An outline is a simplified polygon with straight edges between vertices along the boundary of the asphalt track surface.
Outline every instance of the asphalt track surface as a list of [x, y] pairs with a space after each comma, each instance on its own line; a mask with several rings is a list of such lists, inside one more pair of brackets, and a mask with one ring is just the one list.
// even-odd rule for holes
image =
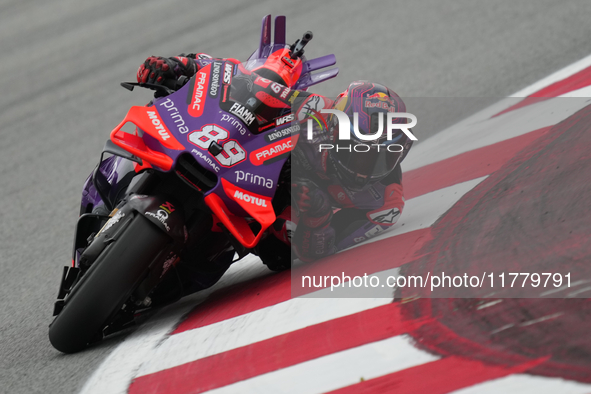
[[186, 1], [132, 2], [105, 1], [77, 2], [70, 0], [48, 2], [19, 0], [0, 3], [0, 125], [0, 203], [1, 299], [0, 322], [0, 391], [11, 393], [77, 392], [108, 353], [124, 339], [120, 336], [76, 355], [64, 356], [52, 348], [47, 339], [47, 331], [62, 266], [69, 264], [72, 239], [82, 183], [94, 166], [108, 133], [123, 117], [129, 107], [149, 100], [149, 92], [130, 93], [119, 87], [118, 81], [134, 79], [137, 67], [149, 54], [173, 55], [185, 51], [203, 51], [215, 56], [245, 59], [256, 47], [262, 18], [266, 13], [287, 15], [289, 41], [297, 39], [304, 30], [313, 30], [315, 37], [306, 52], [309, 58], [334, 52], [341, 70], [340, 76], [312, 91], [335, 96], [353, 79], [367, 79], [388, 85], [405, 97], [473, 97], [460, 108], [429, 108], [440, 113], [438, 124], [415, 129], [421, 140], [478, 110], [591, 53], [591, 27], [588, 23], [591, 7], [588, 1], [456, 1], [292, 2], [260, 1], [244, 3], [220, 1], [206, 4]]

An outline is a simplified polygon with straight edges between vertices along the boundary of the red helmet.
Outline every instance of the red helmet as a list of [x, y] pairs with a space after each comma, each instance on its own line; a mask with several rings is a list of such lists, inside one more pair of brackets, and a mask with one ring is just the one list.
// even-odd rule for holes
[[[350, 140], [339, 140], [339, 128], [336, 116], [328, 117], [328, 124], [332, 129], [332, 135], [334, 143], [334, 149], [329, 150], [329, 154], [335, 166], [337, 174], [345, 186], [353, 190], [361, 190], [379, 181], [388, 175], [398, 164], [412, 144], [412, 140], [403, 132], [397, 129], [393, 130], [391, 139], [387, 138], [386, 128], [387, 114], [391, 112], [406, 112], [405, 104], [397, 94], [388, 88], [382, 85], [365, 81], [357, 81], [350, 84], [347, 90], [340, 95], [335, 102], [334, 108], [343, 112], [349, 117], [351, 125]], [[380, 129], [381, 123], [382, 134], [374, 140], [366, 141], [359, 138], [354, 131], [355, 122], [360, 135], [376, 134]], [[407, 118], [394, 118], [391, 123], [407, 123]], [[357, 114], [357, 123], [353, 114]]]

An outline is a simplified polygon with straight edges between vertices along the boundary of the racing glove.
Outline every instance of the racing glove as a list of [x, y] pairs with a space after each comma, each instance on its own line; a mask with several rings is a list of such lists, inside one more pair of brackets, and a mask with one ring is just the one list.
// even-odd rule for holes
[[317, 186], [314, 182], [304, 179], [299, 179], [292, 183], [292, 195], [299, 211], [301, 215], [295, 234], [293, 242], [293, 248], [300, 259], [307, 262], [331, 255], [336, 252], [335, 241], [336, 236], [335, 231], [330, 222], [333, 214], [332, 205], [329, 195]]
[[147, 83], [167, 85], [172, 81], [173, 82], [182, 75], [184, 75], [190, 78], [196, 73], [197, 67], [193, 59], [182, 56], [177, 56], [168, 58], [151, 56], [140, 66], [137, 72], [137, 81], [140, 83]]
[[329, 222], [320, 227], [316, 228], [312, 228], [303, 224], [299, 224], [296, 230], [292, 246], [299, 259], [305, 262], [309, 262], [334, 254], [336, 251], [335, 241], [336, 235], [334, 229]]
[[319, 227], [328, 221], [332, 213], [332, 205], [329, 195], [317, 186], [313, 181], [306, 179], [298, 179], [293, 181], [291, 186], [292, 188], [291, 193], [298, 211], [303, 214], [302, 217], [311, 219], [310, 227]]

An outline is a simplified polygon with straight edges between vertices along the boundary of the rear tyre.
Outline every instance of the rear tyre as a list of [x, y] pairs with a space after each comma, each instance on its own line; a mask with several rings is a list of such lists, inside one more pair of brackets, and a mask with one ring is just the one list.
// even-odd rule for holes
[[50, 342], [58, 350], [65, 353], [73, 353], [83, 349], [95, 338], [101, 335], [103, 329], [126, 302], [133, 291], [144, 278], [148, 268], [153, 261], [172, 239], [147, 219], [138, 214], [120, 236], [101, 253], [83, 278], [66, 299], [64, 307], [50, 326], [49, 333]]

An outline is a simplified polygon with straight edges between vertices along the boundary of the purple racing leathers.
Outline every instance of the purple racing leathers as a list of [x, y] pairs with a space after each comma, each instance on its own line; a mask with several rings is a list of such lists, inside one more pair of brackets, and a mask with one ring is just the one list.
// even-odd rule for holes
[[[297, 146], [292, 153], [292, 198], [299, 214], [297, 228], [292, 239], [292, 246], [299, 259], [306, 261], [316, 260], [365, 241], [390, 228], [396, 223], [404, 207], [403, 187], [401, 183], [402, 177], [400, 163], [410, 148], [412, 142], [403, 136], [395, 137], [403, 148], [388, 170], [384, 170], [376, 182], [366, 182], [362, 187], [339, 168], [343, 155], [321, 147], [338, 145], [335, 119], [319, 113], [322, 109], [333, 108], [346, 111], [343, 100], [352, 95], [349, 88], [334, 101], [318, 96], [308, 96], [297, 102], [296, 117], [303, 121]], [[359, 99], [365, 108], [382, 106], [389, 112], [405, 112], [405, 106], [401, 99], [391, 91], [392, 99], [388, 101], [376, 94], [372, 90], [366, 89]], [[348, 158], [348, 164], [354, 160], [370, 162], [372, 157], [360, 152], [357, 156]], [[312, 117], [312, 139], [307, 139], [307, 128], [304, 121]], [[362, 119], [358, 127], [362, 129]]]

